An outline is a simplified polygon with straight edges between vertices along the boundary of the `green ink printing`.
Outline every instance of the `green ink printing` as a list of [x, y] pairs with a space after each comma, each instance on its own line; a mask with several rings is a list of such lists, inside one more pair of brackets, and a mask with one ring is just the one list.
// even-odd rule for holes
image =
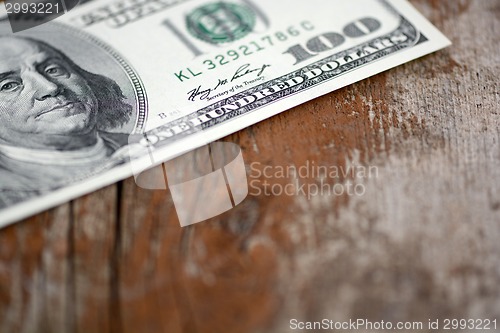
[[198, 7], [187, 16], [186, 21], [188, 31], [195, 37], [208, 43], [215, 44], [229, 43], [240, 39], [252, 32], [256, 21], [255, 13], [248, 6], [219, 1], [221, 2], [212, 3]]

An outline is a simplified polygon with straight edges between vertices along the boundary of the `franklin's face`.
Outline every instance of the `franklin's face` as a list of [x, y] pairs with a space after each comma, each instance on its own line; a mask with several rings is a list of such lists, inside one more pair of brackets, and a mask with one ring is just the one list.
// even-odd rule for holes
[[57, 136], [85, 134], [94, 130], [96, 123], [97, 101], [95, 95], [84, 78], [77, 74], [73, 68], [55, 51], [32, 41], [7, 37], [0, 40], [0, 138], [8, 142], [14, 141], [17, 145], [30, 146], [28, 141], [43, 136]]

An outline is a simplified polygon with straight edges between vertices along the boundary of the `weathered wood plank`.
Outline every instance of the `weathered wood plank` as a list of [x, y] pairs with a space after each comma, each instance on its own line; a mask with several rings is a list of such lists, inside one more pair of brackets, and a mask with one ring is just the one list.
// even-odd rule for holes
[[3, 230], [0, 235], [0, 281], [1, 291], [0, 302], [0, 332], [47, 332], [66, 331], [69, 326], [69, 320], [71, 313], [70, 286], [68, 282], [70, 258], [68, 248], [68, 240], [70, 213], [70, 205], [67, 204], [32, 218], [25, 222], [11, 226]]
[[[305, 320], [364, 318], [376, 321], [424, 321], [441, 318], [500, 318], [500, 151], [499, 82], [500, 0], [413, 0], [413, 4], [453, 41], [455, 46], [316, 99], [224, 139], [241, 145], [248, 170], [251, 194], [241, 205], [227, 213], [200, 224], [180, 229], [169, 191], [148, 191], [138, 188], [130, 179], [0, 231], [0, 332], [287, 332], [290, 318]], [[373, 177], [331, 176], [264, 177], [258, 173], [265, 167], [307, 166], [310, 172], [313, 164], [345, 170], [348, 166], [376, 167]], [[280, 187], [297, 182], [306, 186], [360, 184], [365, 191], [364, 195], [266, 195], [262, 192], [270, 186]]]
[[71, 222], [68, 242], [72, 259], [69, 265], [69, 282], [71, 289], [71, 298], [74, 317], [71, 318], [71, 332], [109, 332], [113, 326], [112, 319], [116, 307], [114, 295], [118, 283], [116, 255], [119, 238], [116, 233], [118, 220], [117, 211], [117, 186], [112, 186], [104, 189], [94, 194], [80, 198], [74, 201], [72, 207], [73, 218]]

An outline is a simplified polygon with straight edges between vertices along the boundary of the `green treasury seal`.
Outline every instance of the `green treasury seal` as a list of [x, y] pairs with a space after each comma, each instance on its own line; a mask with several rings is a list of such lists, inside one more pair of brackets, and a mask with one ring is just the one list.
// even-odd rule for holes
[[206, 4], [197, 8], [186, 17], [186, 21], [188, 30], [193, 36], [207, 42], [214, 44], [233, 42], [249, 34], [253, 29], [255, 25], [255, 13], [247, 6], [220, 1], [215, 3]]

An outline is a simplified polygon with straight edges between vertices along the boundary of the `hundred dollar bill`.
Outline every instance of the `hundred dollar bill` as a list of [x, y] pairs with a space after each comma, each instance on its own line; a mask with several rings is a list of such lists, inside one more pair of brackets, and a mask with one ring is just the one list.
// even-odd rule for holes
[[16, 18], [4, 16], [16, 11], [47, 10], [48, 6], [25, 6], [6, 3], [0, 14], [5, 18], [0, 23], [0, 227], [130, 176], [139, 168], [152, 166], [227, 135], [309, 100], [447, 46], [451, 43], [405, 0], [361, 0], [339, 1], [309, 0], [100, 0], [84, 2], [49, 22], [13, 33]]

